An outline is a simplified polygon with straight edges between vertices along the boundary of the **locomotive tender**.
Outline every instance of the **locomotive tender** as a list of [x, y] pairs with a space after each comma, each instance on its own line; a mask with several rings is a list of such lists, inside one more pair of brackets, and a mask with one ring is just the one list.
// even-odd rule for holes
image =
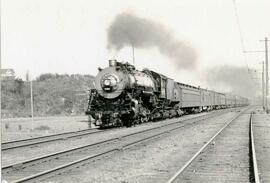
[[88, 105], [86, 112], [87, 115], [91, 115], [95, 120], [94, 124], [101, 127], [118, 126], [130, 126], [153, 120], [180, 116], [186, 113], [199, 112], [207, 110], [218, 109], [232, 107], [236, 107], [248, 105], [248, 99], [238, 96], [230, 95], [217, 92], [188, 85], [174, 81], [174, 80], [163, 75], [147, 69], [140, 71], [136, 70], [134, 66], [128, 63], [122, 63], [115, 60], [109, 60], [109, 67], [103, 69], [99, 69], [99, 72], [95, 78], [94, 84], [95, 88], [90, 90]]

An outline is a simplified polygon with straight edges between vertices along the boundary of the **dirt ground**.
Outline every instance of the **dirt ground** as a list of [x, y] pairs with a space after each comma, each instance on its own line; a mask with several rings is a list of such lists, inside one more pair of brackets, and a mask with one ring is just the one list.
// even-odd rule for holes
[[112, 156], [98, 160], [87, 165], [82, 168], [78, 169], [67, 174], [62, 174], [56, 178], [50, 179], [44, 182], [58, 183], [61, 182], [104, 182], [120, 182], [124, 183], [131, 182], [165, 182], [170, 176], [176, 172], [179, 167], [179, 162], [184, 162], [193, 155], [191, 154], [198, 149], [222, 126], [230, 119], [234, 116], [235, 113], [228, 113], [217, 118], [203, 121], [195, 125], [191, 125], [176, 131], [170, 134], [157, 139], [152, 140], [123, 151], [121, 151]]
[[253, 118], [253, 123], [254, 139], [256, 155], [258, 168], [260, 180], [262, 182], [270, 182], [270, 114], [266, 114], [262, 113], [262, 114], [256, 113]]
[[3, 119], [1, 125], [2, 133], [2, 137], [1, 141], [3, 142], [15, 140], [40, 136], [71, 131], [86, 129], [89, 127], [88, 121], [88, 117], [86, 116], [71, 116], [69, 117], [45, 117], [35, 118], [34, 118], [33, 122], [31, 118], [21, 118]]
[[[202, 113], [200, 114], [196, 114], [184, 116], [180, 118], [175, 118], [167, 120], [154, 123], [148, 123], [129, 128], [115, 128], [107, 130], [105, 132], [94, 134], [76, 139], [68, 139], [60, 141], [50, 143], [45, 146], [42, 145], [28, 148], [23, 148], [24, 153], [22, 155], [20, 151], [12, 151], [2, 152], [2, 166], [4, 166], [22, 161], [33, 158], [46, 155], [50, 153], [53, 153], [89, 144], [118, 137], [122, 135], [126, 135], [132, 133], [157, 126], [158, 126], [164, 123], [169, 123], [177, 121], [195, 117], [195, 116], [206, 115]], [[69, 122], [65, 121], [63, 122], [65, 123], [59, 122], [60, 124], [53, 122], [50, 124], [53, 126], [62, 126]], [[70, 121], [71, 126], [75, 126], [72, 121]], [[85, 123], [83, 122], [77, 122], [80, 123]], [[15, 135], [20, 135], [19, 133]], [[61, 132], [61, 128], [60, 129]]]

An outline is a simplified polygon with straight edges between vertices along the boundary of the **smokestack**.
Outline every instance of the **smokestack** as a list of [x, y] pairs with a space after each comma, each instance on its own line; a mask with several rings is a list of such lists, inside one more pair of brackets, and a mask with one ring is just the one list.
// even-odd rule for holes
[[135, 61], [134, 48], [133, 44], [131, 44], [132, 48], [133, 61], [133, 65], [135, 66]]

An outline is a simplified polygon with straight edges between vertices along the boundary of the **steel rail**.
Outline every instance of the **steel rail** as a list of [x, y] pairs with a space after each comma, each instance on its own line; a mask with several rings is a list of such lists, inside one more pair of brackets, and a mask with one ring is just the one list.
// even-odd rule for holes
[[196, 123], [199, 121], [218, 116], [226, 112], [227, 111], [221, 111], [223, 112], [212, 113], [208, 115], [199, 116], [179, 121], [173, 123], [167, 124], [152, 128], [126, 135], [116, 138], [103, 141], [97, 143], [79, 147], [80, 148], [75, 148], [48, 155], [27, 161], [22, 162], [7, 166], [2, 168], [2, 172], [8, 173], [17, 167], [23, 168], [37, 164], [39, 164], [36, 162], [42, 162], [49, 158], [50, 159], [54, 159], [65, 154], [70, 153], [74, 153], [74, 151], [78, 151], [78, 149], [82, 149], [97, 145], [101, 145], [102, 143], [106, 143], [132, 136], [155, 130], [162, 130], [164, 126], [169, 126], [175, 124], [181, 123], [185, 121], [189, 121], [196, 120], [191, 123], [188, 123], [185, 125], [178, 126], [177, 128], [173, 128], [153, 135], [149, 137], [141, 139], [131, 143], [120, 146], [117, 147], [93, 156], [93, 155], [74, 161], [65, 165], [62, 165], [58, 167], [53, 168], [53, 169], [38, 173], [25, 178], [20, 179], [13, 182], [23, 182], [36, 179], [41, 176], [44, 176], [52, 173], [54, 174], [58, 174], [57, 172], [62, 170], [64, 168], [79, 164], [84, 161], [98, 157], [103, 155], [123, 149], [125, 149], [129, 147], [139, 143], [153, 138], [162, 135], [171, 131], [176, 130], [190, 124]]
[[250, 118], [250, 135], [251, 143], [252, 164], [254, 178], [255, 183], [260, 183], [259, 173], [258, 169], [256, 156], [255, 145], [254, 139], [253, 126], [253, 113], [251, 113]]
[[[25, 147], [39, 144], [51, 142], [55, 141], [62, 140], [69, 138], [74, 138], [86, 135], [88, 135], [103, 132], [102, 130], [92, 129], [86, 129], [84, 130], [75, 131], [69, 132], [61, 133], [50, 135], [38, 137], [30, 138], [23, 139], [5, 142], [1, 143], [2, 147], [2, 151], [8, 150]], [[94, 130], [97, 130], [93, 132], [90, 132]]]
[[34, 158], [27, 161], [20, 162], [15, 164], [8, 165], [2, 168], [2, 171], [7, 169], [9, 168], [16, 167], [17, 164], [22, 164], [26, 165], [28, 161], [29, 162], [34, 162], [32, 161], [42, 159], [44, 158], [59, 154], [66, 152], [69, 152], [83, 148], [90, 147], [92, 146], [101, 144], [109, 142], [130, 136], [138, 134], [143, 133], [164, 127], [191, 120], [195, 120], [199, 118], [202, 118], [207, 116], [209, 119], [213, 114], [215, 115], [219, 115], [226, 112], [227, 111], [221, 111], [221, 112], [209, 114], [206, 115], [189, 118], [166, 124], [165, 124], [155, 127], [144, 130], [129, 134], [107, 140], [102, 141], [95, 143], [86, 145], [79, 147], [68, 149], [70, 150], [60, 151], [55, 153], [49, 154], [45, 156], [42, 156], [38, 158]]
[[[69, 132], [61, 133], [50, 135], [43, 136], [39, 137], [29, 138], [11, 141], [1, 143], [2, 147], [2, 152], [7, 150], [11, 150], [15, 149], [20, 148], [46, 143], [53, 142], [55, 141], [68, 139], [75, 138], [88, 135], [94, 134], [106, 131], [107, 130], [89, 129], [84, 129], [86, 130], [81, 130]], [[223, 111], [219, 111], [217, 112], [222, 112], [231, 109], [225, 109]]]
[[247, 110], [249, 109], [247, 109], [241, 112], [236, 116], [228, 122], [216, 133], [215, 134], [212, 138], [199, 149], [185, 164], [165, 183], [170, 183], [174, 182], [185, 169], [200, 155], [205, 148], [206, 150], [206, 148], [220, 133], [234, 121], [238, 118]]
[[100, 153], [82, 158], [78, 160], [73, 161], [69, 163], [62, 165], [59, 166], [46, 171], [35, 174], [18, 180], [12, 182], [15, 183], [19, 183], [33, 180], [38, 179], [43, 176], [49, 175], [50, 174], [54, 174], [50, 176], [53, 176], [59, 174], [64, 171], [68, 171], [66, 170], [62, 170], [66, 168], [72, 169], [72, 166], [80, 166], [80, 163], [82, 163], [88, 160], [94, 159], [95, 158], [99, 158], [102, 156], [111, 154], [120, 150], [125, 150], [135, 145], [162, 135], [178, 129], [183, 127], [185, 126], [180, 126], [180, 127], [168, 130], [139, 140], [135, 141], [131, 143], [116, 147], [107, 151], [104, 151]]
[[69, 132], [61, 133], [50, 135], [43, 136], [31, 138], [22, 139], [18, 140], [1, 143], [2, 147], [2, 151], [3, 151], [20, 148], [34, 145], [46, 143], [55, 141], [62, 140], [70, 138], [76, 138], [82, 136], [83, 136], [104, 132], [103, 130], [91, 129], [86, 129], [84, 130], [75, 131]]

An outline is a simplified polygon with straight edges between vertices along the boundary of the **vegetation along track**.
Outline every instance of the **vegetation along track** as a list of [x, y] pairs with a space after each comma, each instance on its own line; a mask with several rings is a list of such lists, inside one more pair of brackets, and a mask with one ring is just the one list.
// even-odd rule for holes
[[2, 151], [11, 150], [13, 150], [19, 148], [25, 147], [42, 144], [61, 140], [77, 138], [83, 136], [99, 133], [104, 131], [103, 130], [95, 129], [86, 129], [84, 130], [83, 130], [68, 132], [50, 135], [32, 138], [30, 138], [18, 140], [13, 141], [5, 142], [1, 144], [2, 148]]
[[62, 173], [63, 172], [70, 171], [75, 168], [87, 164], [96, 159], [102, 158], [104, 156], [108, 156], [113, 153], [133, 146], [139, 143], [159, 137], [172, 131], [177, 130], [184, 127], [188, 125], [194, 124], [199, 121], [205, 120], [209, 118], [220, 116], [222, 114], [227, 112], [229, 110], [224, 110], [224, 111], [213, 113], [206, 115], [200, 116], [166, 124], [163, 124], [156, 127], [130, 134], [92, 144], [55, 153], [22, 162], [3, 167], [2, 170], [2, 175], [5, 180], [13, 182], [39, 182], [39, 181]]
[[251, 108], [244, 111], [228, 122], [203, 145], [190, 159], [183, 163], [183, 165], [166, 183], [179, 182], [254, 182], [258, 183], [258, 172], [255, 152], [254, 145], [252, 123], [252, 108]]

